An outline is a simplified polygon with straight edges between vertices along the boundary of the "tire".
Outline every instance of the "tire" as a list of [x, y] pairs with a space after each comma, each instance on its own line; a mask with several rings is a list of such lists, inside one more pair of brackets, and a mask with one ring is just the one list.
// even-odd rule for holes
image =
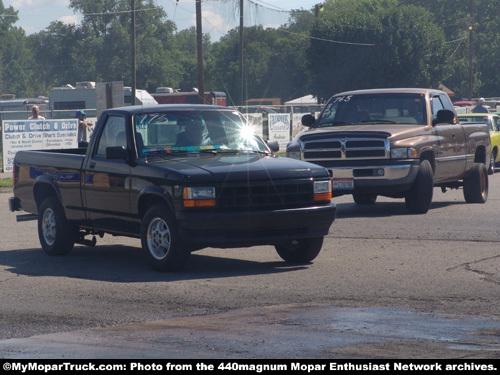
[[433, 179], [433, 171], [430, 162], [427, 160], [423, 160], [420, 165], [417, 176], [411, 188], [405, 196], [405, 201], [408, 211], [412, 214], [423, 214], [427, 213], [431, 205], [432, 201], [434, 184]]
[[288, 242], [275, 245], [275, 248], [279, 256], [285, 261], [289, 263], [308, 263], [315, 259], [320, 252], [323, 244], [323, 237], [316, 237], [314, 238], [308, 238], [302, 239], [292, 240]]
[[364, 194], [354, 193], [353, 196], [354, 202], [358, 205], [371, 205], [375, 204], [377, 197], [377, 195], [373, 194]]
[[66, 255], [73, 249], [76, 238], [76, 228], [70, 224], [65, 217], [63, 210], [57, 198], [53, 197], [47, 197], [41, 204], [38, 211], [38, 233], [40, 243], [44, 252], [49, 255]]
[[495, 156], [493, 152], [491, 154], [490, 163], [488, 169], [488, 175], [493, 175], [495, 171]]
[[488, 178], [488, 172], [486, 166], [482, 163], [475, 163], [472, 168], [470, 174], [464, 179], [464, 183], [463, 190], [465, 201], [468, 203], [484, 203], [487, 201], [489, 185]]
[[169, 272], [180, 271], [187, 265], [190, 255], [190, 251], [181, 240], [178, 234], [176, 224], [166, 205], [158, 205], [150, 208], [144, 216], [141, 227], [141, 238], [142, 248], [146, 251], [150, 265], [156, 270], [164, 272]]

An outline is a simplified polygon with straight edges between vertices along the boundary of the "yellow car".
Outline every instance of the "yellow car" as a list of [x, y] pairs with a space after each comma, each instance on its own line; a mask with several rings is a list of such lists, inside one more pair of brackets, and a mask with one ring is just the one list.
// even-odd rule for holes
[[461, 122], [485, 122], [488, 126], [490, 132], [491, 144], [491, 162], [488, 171], [489, 174], [493, 174], [495, 169], [495, 165], [498, 165], [500, 162], [500, 116], [495, 113], [469, 113], [465, 114], [459, 114], [457, 119]]

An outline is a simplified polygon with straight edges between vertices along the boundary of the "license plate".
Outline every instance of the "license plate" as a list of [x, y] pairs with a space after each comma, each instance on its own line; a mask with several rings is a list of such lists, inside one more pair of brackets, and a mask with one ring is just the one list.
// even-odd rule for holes
[[347, 178], [343, 179], [337, 178], [336, 180], [335, 177], [332, 181], [333, 185], [333, 190], [354, 190], [354, 179]]

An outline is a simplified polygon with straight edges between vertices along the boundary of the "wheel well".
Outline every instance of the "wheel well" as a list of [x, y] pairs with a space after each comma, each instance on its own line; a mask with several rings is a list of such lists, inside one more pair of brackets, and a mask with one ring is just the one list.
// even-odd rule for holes
[[145, 214], [150, 207], [154, 205], [160, 205], [162, 204], [166, 206], [171, 210], [172, 210], [171, 206], [170, 206], [165, 198], [158, 195], [152, 194], [148, 194], [144, 195], [139, 198], [138, 207], [138, 213], [141, 218], [144, 217]]
[[43, 200], [48, 197], [54, 197], [58, 199], [58, 196], [54, 188], [50, 185], [46, 183], [40, 183], [35, 185], [34, 190], [34, 197], [37, 207], [39, 207]]
[[479, 146], [476, 150], [474, 160], [475, 163], [482, 163], [486, 164], [486, 158], [487, 160], [486, 153], [486, 148], [483, 146]]
[[421, 163], [423, 160], [428, 160], [431, 165], [434, 174], [436, 166], [435, 156], [434, 153], [430, 152], [426, 152], [422, 154], [421, 153], [420, 159]]

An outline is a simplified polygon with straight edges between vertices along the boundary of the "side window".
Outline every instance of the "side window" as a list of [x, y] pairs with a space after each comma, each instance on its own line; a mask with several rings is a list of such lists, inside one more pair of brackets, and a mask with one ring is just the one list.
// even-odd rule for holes
[[440, 100], [439, 96], [434, 96], [432, 99], [432, 116], [433, 118], [437, 118], [437, 114], [440, 109], [444, 109], [443, 103], [441, 103], [441, 98]]
[[441, 100], [442, 104], [444, 107], [446, 109], [454, 111], [454, 109], [453, 105], [447, 96], [443, 95], [440, 95]]
[[105, 150], [107, 147], [120, 146], [127, 147], [126, 130], [126, 125], [125, 118], [120, 116], [109, 116], [104, 124], [103, 130], [100, 137], [95, 155], [105, 157]]
[[432, 99], [432, 109], [433, 119], [437, 119], [437, 114], [439, 110], [444, 109], [445, 109], [443, 104], [440, 99], [439, 96], [434, 96]]

